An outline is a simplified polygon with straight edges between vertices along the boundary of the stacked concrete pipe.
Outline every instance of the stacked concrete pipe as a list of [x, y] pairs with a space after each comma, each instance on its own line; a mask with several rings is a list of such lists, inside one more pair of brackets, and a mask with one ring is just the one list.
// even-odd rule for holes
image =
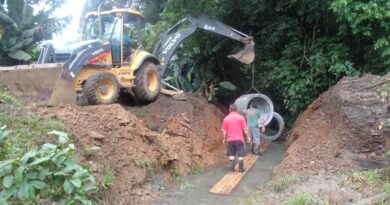
[[283, 119], [278, 113], [274, 112], [274, 109], [273, 104], [271, 100], [268, 96], [265, 95], [260, 93], [255, 93], [257, 94], [246, 94], [241, 96], [237, 99], [236, 100], [234, 104], [237, 106], [237, 111], [243, 114], [244, 110], [249, 109], [250, 104], [253, 102], [264, 118], [266, 127], [267, 129], [267, 125], [274, 119], [276, 120], [279, 126], [278, 125], [279, 128], [277, 132], [273, 134], [267, 134], [267, 132], [263, 133], [260, 134], [263, 140], [272, 141], [280, 137], [282, 134], [285, 124]]

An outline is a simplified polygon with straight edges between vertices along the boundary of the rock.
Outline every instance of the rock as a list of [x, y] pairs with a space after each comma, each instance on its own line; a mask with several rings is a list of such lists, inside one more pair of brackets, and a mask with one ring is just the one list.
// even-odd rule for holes
[[124, 126], [128, 125], [130, 122], [130, 120], [126, 119], [122, 119], [119, 123], [119, 125]]
[[95, 131], [90, 130], [88, 133], [88, 137], [89, 136], [96, 140], [102, 140], [106, 137], [105, 136]]

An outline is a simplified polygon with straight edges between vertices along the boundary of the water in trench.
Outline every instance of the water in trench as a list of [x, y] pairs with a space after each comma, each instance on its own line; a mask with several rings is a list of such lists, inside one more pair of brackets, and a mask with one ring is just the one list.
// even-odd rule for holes
[[206, 170], [200, 174], [189, 176], [182, 179], [177, 182], [177, 185], [171, 188], [167, 188], [162, 193], [160, 200], [154, 204], [165, 205], [229, 205], [238, 204], [239, 200], [254, 192], [260, 186], [268, 182], [271, 178], [273, 167], [280, 163], [285, 152], [285, 148], [284, 141], [279, 141], [275, 142], [272, 142], [263, 156], [259, 158], [246, 175], [230, 194], [226, 196], [211, 194], [208, 192], [213, 186], [216, 183], [227, 173], [227, 165], [222, 167], [213, 168], [209, 170]]

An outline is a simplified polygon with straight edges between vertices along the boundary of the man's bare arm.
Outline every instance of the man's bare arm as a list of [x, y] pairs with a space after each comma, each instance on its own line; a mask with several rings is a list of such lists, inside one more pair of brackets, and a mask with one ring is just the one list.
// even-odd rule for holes
[[259, 117], [259, 127], [261, 127], [261, 132], [265, 132], [265, 121], [264, 117]]
[[249, 137], [248, 128], [245, 128], [244, 131], [246, 138], [248, 143], [251, 143], [251, 138]]
[[223, 137], [223, 145], [227, 140], [227, 132], [226, 131], [222, 129]]

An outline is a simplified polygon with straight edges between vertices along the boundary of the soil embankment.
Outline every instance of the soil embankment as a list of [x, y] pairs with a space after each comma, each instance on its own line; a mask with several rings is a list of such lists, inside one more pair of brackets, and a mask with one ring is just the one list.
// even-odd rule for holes
[[[118, 104], [80, 107], [75, 105], [68, 105], [49, 108], [36, 108], [38, 112], [47, 115], [55, 116], [65, 123], [66, 127], [75, 135], [75, 139], [83, 151], [87, 161], [95, 172], [109, 169], [114, 175], [114, 180], [111, 186], [104, 192], [104, 201], [108, 204], [143, 204], [159, 195], [158, 190], [164, 187], [163, 180], [159, 176], [165, 179], [175, 175], [183, 175], [205, 166], [217, 165], [225, 160], [220, 133], [220, 126], [224, 115], [215, 107], [203, 99], [196, 96], [189, 96], [188, 101], [177, 101], [162, 94], [155, 103], [141, 107], [125, 107]], [[98, 173], [101, 177], [105, 173]]]
[[346, 171], [380, 166], [384, 164], [383, 155], [390, 147], [390, 123], [389, 125], [390, 114], [388, 101], [389, 89], [388, 85], [389, 81], [388, 77], [381, 77], [370, 75], [366, 75], [362, 77], [346, 77], [325, 92], [303, 112], [297, 121], [289, 137], [289, 146], [286, 156], [280, 165], [273, 170], [276, 175], [296, 173], [309, 173], [313, 174], [322, 173], [334, 173], [340, 171]]
[[[388, 192], [386, 188], [389, 179], [387, 161], [384, 154], [390, 149], [390, 110], [389, 103], [390, 81], [389, 75], [384, 77], [369, 75], [361, 77], [345, 77], [325, 92], [306, 109], [298, 118], [288, 137], [288, 148], [285, 156], [281, 163], [273, 169], [274, 179], [247, 198], [259, 201], [259, 204], [279, 204], [290, 203], [299, 201], [316, 204], [384, 204], [388, 201]], [[383, 169], [371, 170], [382, 167]]]

